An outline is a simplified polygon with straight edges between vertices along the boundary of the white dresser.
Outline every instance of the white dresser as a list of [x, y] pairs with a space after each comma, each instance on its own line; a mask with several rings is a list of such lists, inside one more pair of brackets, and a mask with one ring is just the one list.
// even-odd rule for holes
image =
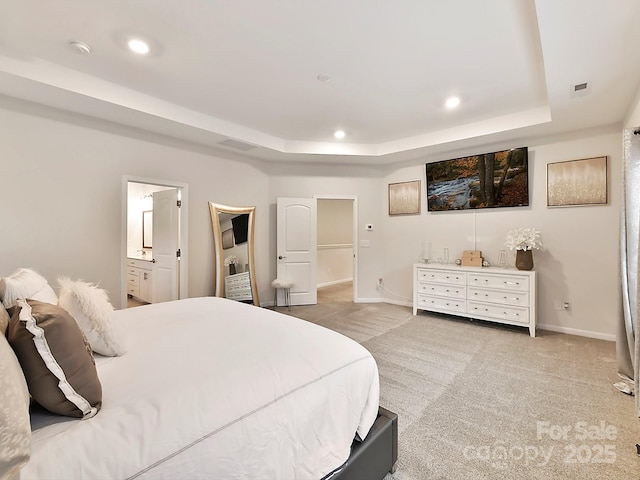
[[416, 315], [419, 309], [506, 324], [528, 327], [531, 336], [535, 338], [536, 312], [536, 277], [534, 271], [523, 271], [507, 268], [485, 267], [467, 267], [452, 265], [428, 264], [413, 264], [413, 314]]
[[249, 271], [236, 274], [225, 276], [225, 297], [229, 299], [241, 301], [250, 301], [253, 299], [250, 281]]
[[130, 258], [127, 258], [127, 293], [140, 300], [151, 303], [153, 302], [153, 263], [148, 260], [142, 260]]

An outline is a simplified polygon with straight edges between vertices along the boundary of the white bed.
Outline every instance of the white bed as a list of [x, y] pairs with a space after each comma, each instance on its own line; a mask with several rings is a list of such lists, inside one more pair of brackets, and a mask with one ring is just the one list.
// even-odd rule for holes
[[157, 304], [117, 311], [114, 322], [127, 329], [128, 352], [120, 357], [95, 357], [103, 392], [102, 408], [95, 417], [85, 420], [70, 419], [41, 412], [32, 413], [31, 461], [21, 470], [21, 479], [178, 479], [321, 479], [346, 463], [355, 434], [365, 439], [378, 414], [379, 387], [377, 366], [371, 354], [359, 344], [335, 332], [283, 314], [216, 297], [204, 297]]

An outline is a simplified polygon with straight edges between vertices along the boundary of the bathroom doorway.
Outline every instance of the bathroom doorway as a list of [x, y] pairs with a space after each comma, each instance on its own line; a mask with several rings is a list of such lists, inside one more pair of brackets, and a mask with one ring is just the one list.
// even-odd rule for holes
[[123, 178], [122, 236], [121, 250], [122, 254], [121, 304], [124, 307], [174, 300], [188, 297], [187, 282], [188, 186], [183, 183], [127, 176]]

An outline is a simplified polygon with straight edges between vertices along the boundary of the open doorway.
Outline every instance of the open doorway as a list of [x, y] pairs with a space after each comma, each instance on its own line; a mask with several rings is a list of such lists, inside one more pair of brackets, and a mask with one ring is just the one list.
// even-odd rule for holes
[[357, 273], [357, 259], [356, 255], [357, 235], [356, 221], [357, 209], [355, 197], [321, 197], [317, 196], [317, 303], [334, 302], [353, 302], [355, 298]]
[[121, 304], [123, 308], [184, 298], [188, 297], [187, 284], [187, 214], [188, 186], [185, 184], [133, 177], [123, 177], [122, 237], [121, 249], [122, 253]]

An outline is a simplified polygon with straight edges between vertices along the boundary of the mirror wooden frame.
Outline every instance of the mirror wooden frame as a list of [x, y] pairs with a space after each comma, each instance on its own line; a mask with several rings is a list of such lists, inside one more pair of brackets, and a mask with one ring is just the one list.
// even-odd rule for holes
[[253, 303], [255, 306], [260, 306], [255, 270], [254, 251], [255, 206], [247, 207], [235, 207], [209, 202], [209, 207], [212, 225], [214, 242], [215, 276], [215, 296], [220, 297], [225, 297], [225, 291], [224, 272], [225, 274], [222, 234], [219, 218], [219, 213], [225, 213], [233, 215], [249, 214], [247, 243], [249, 272]]

